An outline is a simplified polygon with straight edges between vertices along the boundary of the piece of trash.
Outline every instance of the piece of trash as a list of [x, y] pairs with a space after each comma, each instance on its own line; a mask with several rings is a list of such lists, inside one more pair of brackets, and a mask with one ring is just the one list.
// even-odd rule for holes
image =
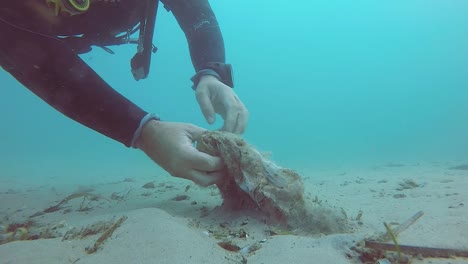
[[221, 242], [217, 243], [219, 246], [226, 250], [233, 252], [238, 252], [240, 249], [240, 247], [236, 245], [231, 242]]
[[386, 259], [380, 259], [376, 261], [376, 264], [391, 264], [391, 263], [388, 259], [384, 258]]
[[261, 248], [261, 244], [258, 242], [254, 242], [254, 243], [244, 247], [241, 250], [240, 248], [240, 253], [244, 255], [246, 255], [258, 250], [259, 249]]
[[328, 234], [342, 232], [348, 228], [346, 219], [333, 209], [309, 205], [304, 197], [304, 185], [301, 176], [293, 170], [281, 167], [266, 158], [257, 150], [238, 135], [223, 131], [205, 131], [197, 142], [197, 149], [208, 154], [221, 157], [226, 165], [226, 176], [216, 184], [223, 199], [223, 208], [227, 210], [253, 209], [257, 210], [266, 216], [269, 222], [294, 229], [303, 229], [307, 232]]

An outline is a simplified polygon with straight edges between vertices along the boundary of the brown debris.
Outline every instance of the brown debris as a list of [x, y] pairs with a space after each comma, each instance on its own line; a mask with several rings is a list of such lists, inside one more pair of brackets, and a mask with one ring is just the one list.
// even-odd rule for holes
[[[463, 257], [468, 258], [468, 250], [454, 249], [438, 248], [424, 247], [405, 245], [399, 245], [399, 249], [404, 253], [416, 256], [416, 255], [420, 255], [424, 257], [440, 258]], [[395, 245], [393, 244], [379, 242], [373, 241], [367, 240], [369, 241], [365, 241], [365, 247], [377, 250], [388, 251], [395, 251]]]
[[228, 176], [216, 184], [223, 199], [223, 209], [228, 211], [245, 210], [253, 210], [261, 212], [271, 224], [277, 224], [294, 229], [300, 229], [308, 233], [323, 233], [327, 234], [345, 231], [347, 219], [334, 210], [319, 205], [309, 206], [304, 197], [304, 188], [301, 176], [293, 170], [281, 167], [264, 157], [261, 153], [251, 146], [238, 135], [222, 131], [205, 131], [197, 143], [197, 148], [201, 151], [216, 156], [220, 156], [226, 164], [225, 173]]
[[82, 197], [86, 197], [92, 201], [100, 199], [101, 197], [97, 195], [90, 193], [82, 192], [84, 193], [75, 193], [66, 197], [63, 199], [57, 204], [44, 210], [43, 212], [36, 213], [31, 216], [32, 217], [38, 216], [43, 214], [44, 213], [49, 213], [54, 212], [60, 210], [60, 207], [71, 200]]
[[100, 233], [103, 232], [108, 229], [112, 226], [113, 222], [109, 221], [108, 222], [100, 221], [95, 223], [94, 223], [78, 230], [77, 228], [74, 228], [66, 232], [64, 236], [63, 237], [62, 241], [67, 240], [78, 239], [82, 239], [88, 236], [95, 235]]
[[127, 216], [123, 216], [120, 218], [102, 234], [96, 241], [93, 246], [94, 247], [89, 247], [84, 250], [89, 254], [91, 254], [97, 251], [100, 247], [113, 233], [128, 217]]
[[217, 243], [219, 246], [226, 250], [233, 252], [238, 252], [240, 249], [240, 247], [236, 245], [231, 242], [221, 242]]

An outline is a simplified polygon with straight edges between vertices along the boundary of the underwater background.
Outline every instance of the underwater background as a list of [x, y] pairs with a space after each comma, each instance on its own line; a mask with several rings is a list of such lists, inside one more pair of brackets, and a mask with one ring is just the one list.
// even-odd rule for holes
[[[234, 66], [236, 92], [249, 110], [251, 119], [244, 138], [261, 150], [273, 152], [272, 159], [284, 166], [301, 170], [343, 167], [369, 167], [379, 163], [468, 162], [468, 1], [321, 1], [218, 1], [210, 1], [222, 29], [228, 62]], [[128, 148], [69, 119], [46, 104], [4, 71], [0, 71], [1, 94], [0, 165], [2, 175], [37, 180], [53, 177], [69, 183], [156, 174], [161, 170], [140, 151]], [[138, 82], [131, 75], [129, 61], [137, 49], [134, 45], [111, 47], [117, 54], [111, 55], [99, 48], [81, 56], [88, 63], [112, 86], [147, 111], [156, 113], [165, 121], [189, 122], [210, 129], [220, 128], [223, 122], [219, 116], [215, 125], [209, 127], [200, 111], [191, 87], [190, 77], [194, 74], [185, 37], [172, 15], [161, 6], [156, 23], [154, 42], [159, 49], [153, 57], [149, 78]]]

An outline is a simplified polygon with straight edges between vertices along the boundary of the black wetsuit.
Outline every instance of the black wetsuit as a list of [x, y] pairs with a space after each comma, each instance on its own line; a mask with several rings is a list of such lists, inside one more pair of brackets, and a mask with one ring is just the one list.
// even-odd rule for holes
[[[124, 144], [129, 147], [134, 134], [146, 112], [114, 90], [77, 55], [80, 51], [69, 42], [58, 39], [56, 36], [83, 34], [96, 35], [124, 32], [137, 24], [145, 2], [144, 0], [133, 0], [101, 1], [93, 2], [86, 13], [69, 17], [53, 17], [51, 21], [41, 17], [40, 7], [25, 4], [27, 0], [0, 3], [0, 65], [26, 87], [60, 112], [80, 123]], [[202, 70], [204, 64], [208, 62], [225, 62], [224, 46], [222, 36], [216, 19], [207, 0], [164, 0], [163, 2], [172, 12], [185, 34], [189, 44], [192, 61], [196, 71]], [[33, 0], [31, 2], [42, 4], [41, 1]]]

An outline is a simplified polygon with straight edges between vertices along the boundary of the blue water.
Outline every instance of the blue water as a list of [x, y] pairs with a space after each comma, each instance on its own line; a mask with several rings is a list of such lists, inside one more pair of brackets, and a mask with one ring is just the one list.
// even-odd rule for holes
[[[468, 162], [468, 2], [463, 0], [453, 1], [302, 1], [211, 1], [225, 38], [227, 61], [234, 65], [236, 86], [235, 90], [250, 111], [250, 120], [245, 138], [260, 149], [273, 152], [273, 159], [286, 166], [294, 168], [348, 166], [369, 166], [381, 162], [426, 162], [435, 161]], [[158, 168], [140, 152], [126, 147], [70, 120], [44, 103], [5, 72], [0, 70], [2, 120], [0, 132], [0, 174], [15, 177], [65, 177], [77, 180], [112, 175], [118, 178], [154, 174]], [[194, 74], [184, 36], [172, 15], [161, 8], [158, 16], [154, 41], [160, 50], [153, 57], [149, 79], [135, 82], [129, 70], [129, 61], [135, 51], [135, 46], [114, 47], [115, 55], [111, 55], [97, 48], [81, 57], [117, 90], [146, 110], [158, 114], [165, 120], [191, 123], [211, 129], [217, 129], [222, 125], [220, 117], [213, 127], [206, 124], [196, 102], [189, 78]]]

